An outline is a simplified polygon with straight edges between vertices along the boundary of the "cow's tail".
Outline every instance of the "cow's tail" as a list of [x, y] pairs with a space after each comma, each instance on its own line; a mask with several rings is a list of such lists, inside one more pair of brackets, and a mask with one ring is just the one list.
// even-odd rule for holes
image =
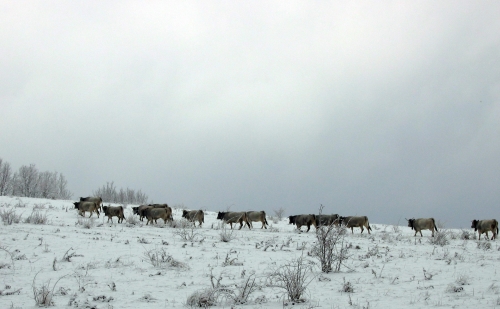
[[437, 226], [433, 217], [432, 219], [435, 231], [438, 232]]
[[265, 211], [262, 211], [262, 212], [264, 219], [264, 223], [265, 225], [269, 225], [267, 221], [266, 215]]

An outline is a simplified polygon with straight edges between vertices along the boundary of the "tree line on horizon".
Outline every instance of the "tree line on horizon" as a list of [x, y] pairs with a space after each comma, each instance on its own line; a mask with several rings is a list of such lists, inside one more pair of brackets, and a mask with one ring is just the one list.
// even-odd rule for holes
[[45, 171], [39, 171], [35, 164], [25, 165], [21, 166], [18, 171], [14, 171], [9, 163], [0, 158], [0, 196], [13, 196], [39, 198], [56, 199], [71, 199], [72, 194], [67, 187], [67, 181], [62, 173]]
[[[35, 164], [25, 165], [21, 166], [18, 171], [14, 171], [10, 163], [0, 158], [0, 196], [13, 196], [37, 198], [57, 199], [70, 200], [74, 194], [67, 189], [67, 181], [62, 173], [45, 171], [39, 171]], [[149, 197], [140, 190], [136, 191], [128, 188], [124, 189], [123, 188], [117, 189], [113, 182], [108, 182], [104, 185], [93, 192], [93, 196], [98, 196], [102, 198], [103, 202], [111, 203], [130, 204], [147, 204]]]

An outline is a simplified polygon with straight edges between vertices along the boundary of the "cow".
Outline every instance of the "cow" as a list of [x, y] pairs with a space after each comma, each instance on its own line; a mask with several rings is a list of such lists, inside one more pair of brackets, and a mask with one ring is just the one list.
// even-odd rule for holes
[[218, 212], [218, 214], [217, 219], [222, 220], [227, 224], [230, 224], [232, 230], [233, 226], [231, 225], [234, 223], [240, 223], [240, 231], [244, 224], [246, 224], [249, 228], [250, 229], [251, 227], [246, 216], [246, 212]]
[[410, 219], [406, 219], [408, 222], [408, 227], [411, 227], [415, 232], [414, 236], [416, 236], [419, 231], [421, 235], [422, 238], [422, 234], [421, 230], [425, 230], [426, 229], [431, 230], [432, 234], [432, 237], [434, 237], [434, 231], [438, 232], [435, 222], [434, 218], [419, 218], [417, 219], [414, 218]]
[[144, 216], [145, 218], [144, 211], [149, 208], [153, 208], [153, 206], [145, 205], [141, 205], [137, 207], [132, 207], [133, 213], [134, 214], [139, 215], [140, 219], [140, 221], [143, 221]]
[[80, 202], [86, 201], [91, 202], [95, 202], [97, 205], [99, 210], [102, 211], [102, 198], [100, 197], [80, 197]]
[[153, 219], [155, 224], [156, 224], [158, 219], [163, 219], [164, 223], [165, 223], [172, 220], [172, 211], [170, 207], [163, 208], [159, 208], [149, 207], [150, 208], [146, 208], [143, 212], [143, 214], [147, 219], [147, 225], [151, 222], [153, 225]]
[[266, 217], [266, 213], [263, 211], [249, 211], [247, 212], [246, 213], [247, 219], [251, 227], [252, 226], [253, 228], [252, 222], [262, 222], [262, 226], [261, 229], [263, 228], [267, 229], [268, 221], [267, 223]]
[[204, 224], [204, 214], [203, 210], [193, 210], [189, 211], [187, 210], [183, 210], [183, 212], [182, 217], [187, 219], [189, 221], [193, 222], [196, 227], [196, 221], [198, 221], [199, 223], [200, 228], [203, 222]]
[[320, 214], [322, 215], [316, 215], [317, 225], [322, 226], [329, 226], [333, 224], [337, 225], [338, 227], [339, 223], [339, 216], [338, 214], [326, 215]]
[[499, 229], [498, 225], [498, 221], [495, 219], [491, 219], [489, 220], [472, 220], [472, 224], [471, 228], [474, 228], [474, 231], [477, 231], [479, 236], [479, 240], [480, 240], [481, 234], [484, 233], [486, 234], [486, 239], [488, 239], [488, 233], [490, 230], [493, 234], [491, 238], [491, 240], [496, 239]]
[[348, 216], [346, 217], [340, 217], [340, 223], [351, 229], [352, 235], [353, 233], [353, 229], [354, 227], [358, 227], [361, 229], [361, 233], [363, 233], [365, 227], [370, 235], [370, 231], [372, 230], [369, 224], [369, 219], [365, 216]]
[[311, 224], [312, 226], [313, 224], [315, 228], [317, 228], [317, 224], [316, 215], [312, 214], [305, 214], [301, 215], [297, 215], [289, 216], [289, 224], [295, 224], [298, 230], [300, 230], [302, 225], [307, 225], [307, 231], [305, 232], [309, 232]]
[[149, 204], [147, 205], [155, 208], [171, 208], [166, 204]]
[[75, 209], [78, 209], [80, 215], [84, 217], [85, 217], [85, 213], [86, 211], [90, 212], [89, 218], [90, 217], [93, 215], [93, 212], [96, 212], [99, 219], [99, 209], [96, 203], [94, 202], [85, 201], [81, 201], [79, 202], [74, 202], [73, 204], [75, 205]]
[[108, 223], [110, 219], [112, 223], [112, 217], [114, 216], [118, 217], [118, 223], [119, 223], [123, 222], [124, 218], [124, 211], [122, 206], [103, 206], [103, 211], [106, 217], [107, 216], [108, 217], [108, 221], [107, 221]]

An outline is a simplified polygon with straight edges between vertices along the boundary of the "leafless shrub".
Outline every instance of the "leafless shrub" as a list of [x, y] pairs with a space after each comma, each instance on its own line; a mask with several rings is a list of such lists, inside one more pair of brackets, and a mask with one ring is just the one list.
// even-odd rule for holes
[[462, 229], [460, 234], [459, 238], [463, 240], [474, 240], [478, 237], [476, 237], [476, 233], [472, 232], [468, 230]]
[[21, 214], [17, 214], [15, 210], [13, 209], [6, 210], [2, 209], [0, 211], [0, 216], [2, 219], [2, 220], [5, 225], [11, 225], [14, 223], [19, 223], [21, 220]]
[[248, 277], [239, 284], [236, 285], [236, 293], [231, 295], [234, 304], [244, 304], [248, 302], [248, 299], [251, 294], [260, 288], [258, 284], [256, 284], [255, 279], [256, 281], [255, 275], [251, 275]]
[[180, 224], [179, 228], [175, 229], [173, 233], [178, 236], [183, 240], [185, 241], [194, 242], [198, 241], [203, 238], [201, 234], [200, 229], [195, 227], [192, 223], [185, 219], [181, 219], [180, 221], [179, 219]]
[[62, 278], [63, 278], [67, 276], [63, 276], [58, 279], [52, 286], [50, 284], [50, 280], [47, 282], [41, 285], [41, 287], [37, 287], [35, 282], [37, 276], [40, 271], [35, 275], [33, 279], [32, 286], [33, 293], [35, 302], [37, 306], [41, 307], [45, 307], [54, 306], [53, 295], [54, 297], [54, 290], [57, 284]]
[[43, 214], [42, 212], [37, 210], [33, 210], [31, 214], [24, 220], [25, 223], [36, 224], [47, 224], [48, 220], [47, 215], [47, 213]]
[[303, 301], [302, 297], [306, 290], [308, 285], [314, 280], [314, 276], [312, 273], [312, 267], [313, 263], [311, 263], [302, 256], [292, 260], [281, 266], [272, 269], [269, 279], [275, 281], [276, 286], [285, 289], [288, 296], [291, 301]]
[[71, 262], [71, 258], [76, 257], [82, 257], [84, 256], [80, 254], [76, 254], [76, 252], [71, 252], [69, 251], [74, 250], [73, 248], [69, 248], [65, 253], [61, 261]]
[[78, 285], [78, 291], [83, 293], [86, 289], [86, 286], [94, 284], [98, 284], [90, 277], [89, 272], [90, 269], [94, 268], [89, 262], [86, 266], [82, 266], [82, 267], [74, 271], [73, 276], [75, 279]]
[[430, 238], [428, 242], [434, 245], [444, 246], [449, 244], [449, 235], [450, 231], [446, 230], [440, 230], [439, 232], [435, 232], [435, 236]]
[[77, 221], [76, 225], [80, 225], [84, 228], [89, 229], [93, 228], [95, 225], [95, 218], [78, 217], [78, 221]]
[[484, 251], [489, 250], [491, 249], [491, 243], [489, 242], [482, 242], [478, 241], [477, 244], [477, 248], [479, 249], [486, 250]]
[[238, 257], [232, 258], [231, 255], [232, 254], [237, 252], [234, 250], [230, 250], [226, 255], [225, 260], [222, 264], [222, 266], [241, 266], [244, 264], [240, 262], [238, 262]]
[[157, 248], [153, 249], [144, 251], [144, 255], [146, 262], [150, 263], [153, 267], [158, 268], [165, 268], [169, 266], [176, 268], [189, 268], [187, 264], [176, 260], [169, 254], [168, 254], [164, 248]]
[[347, 281], [347, 283], [344, 276], [342, 287], [340, 291], [343, 292], [348, 293], [352, 293], [354, 292], [354, 288], [350, 281]]
[[278, 208], [280, 209], [274, 210], [273, 211], [275, 215], [279, 222], [280, 221], [283, 219], [285, 213], [285, 209], [282, 207]]
[[201, 307], [206, 308], [210, 306], [214, 306], [221, 302], [221, 300], [230, 298], [230, 297], [234, 292], [225, 285], [221, 284], [222, 275], [215, 277], [211, 269], [210, 277], [211, 287], [202, 290], [196, 291], [188, 297], [186, 304], [192, 307]]
[[229, 242], [235, 238], [234, 230], [232, 229], [227, 229], [225, 224], [221, 227], [219, 235], [222, 242]]
[[333, 224], [328, 226], [321, 226], [316, 229], [316, 237], [317, 241], [313, 246], [311, 251], [312, 255], [318, 259], [321, 265], [321, 272], [328, 273], [332, 271], [340, 271], [341, 264], [347, 259], [348, 253], [348, 247], [344, 247], [344, 243], [346, 232], [346, 228], [343, 226], [337, 226]]

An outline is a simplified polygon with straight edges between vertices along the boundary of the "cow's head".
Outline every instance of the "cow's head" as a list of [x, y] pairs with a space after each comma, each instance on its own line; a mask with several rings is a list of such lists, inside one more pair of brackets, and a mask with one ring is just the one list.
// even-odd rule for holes
[[137, 216], [138, 212], [139, 207], [132, 207], [133, 213], [134, 214], [136, 214]]
[[75, 209], [78, 209], [80, 202], [74, 202], [73, 204], [75, 205]]
[[411, 219], [406, 219], [408, 222], [408, 227], [411, 227], [413, 231], [414, 228], [414, 225], [415, 219], [413, 218]]
[[479, 220], [474, 220], [476, 219], [472, 220], [472, 223], [471, 228], [474, 228], [474, 231], [477, 231], [477, 227]]
[[223, 219], [225, 214], [227, 213], [225, 212], [218, 212], [217, 219], [221, 219], [222, 220]]
[[104, 211], [106, 214], [107, 210], [110, 206], [102, 206], [103, 211]]
[[182, 218], [183, 216], [183, 218], [187, 218], [188, 216], [188, 211], [187, 210], [183, 210]]
[[289, 224], [295, 224], [295, 221], [296, 215], [291, 216], [287, 217], [289, 218]]
[[344, 221], [346, 221], [346, 217], [342, 216], [339, 216], [338, 221], [340, 225], [347, 223]]

